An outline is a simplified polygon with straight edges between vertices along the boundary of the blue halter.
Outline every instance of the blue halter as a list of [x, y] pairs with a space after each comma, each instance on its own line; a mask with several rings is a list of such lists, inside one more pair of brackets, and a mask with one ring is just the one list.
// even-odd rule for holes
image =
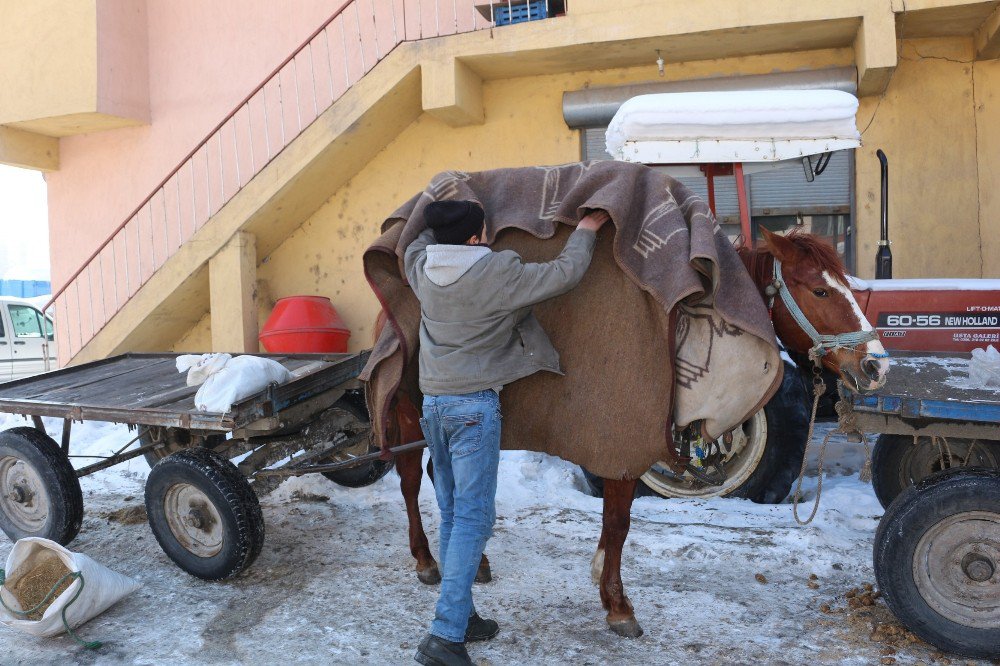
[[[878, 340], [877, 334], [874, 330], [866, 331], [858, 331], [833, 335], [820, 334], [808, 320], [799, 306], [782, 278], [780, 261], [775, 257], [774, 262], [774, 282], [765, 289], [765, 293], [773, 303], [774, 294], [780, 295], [783, 302], [797, 324], [810, 338], [814, 345], [809, 351], [809, 357], [815, 361], [830, 352], [840, 348], [852, 348], [868, 342]], [[881, 358], [888, 357], [888, 354], [869, 354], [874, 357]]]

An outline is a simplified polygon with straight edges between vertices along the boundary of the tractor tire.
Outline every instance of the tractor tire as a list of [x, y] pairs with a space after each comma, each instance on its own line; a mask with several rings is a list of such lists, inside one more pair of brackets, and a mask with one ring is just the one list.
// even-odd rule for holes
[[[786, 362], [781, 386], [764, 408], [733, 432], [738, 434], [740, 429], [745, 442], [742, 454], [746, 457], [736, 469], [737, 476], [721, 486], [713, 486], [691, 479], [679, 480], [662, 465], [655, 466], [642, 476], [636, 490], [636, 496], [689, 497], [703, 498], [721, 496], [746, 498], [758, 503], [780, 503], [788, 494], [799, 472], [805, 449], [809, 415], [808, 391], [800, 373], [794, 366]], [[603, 497], [603, 479], [581, 468], [586, 482], [593, 496]]]
[[929, 437], [918, 437], [916, 444], [912, 436], [883, 434], [877, 438], [872, 455], [872, 487], [883, 508], [887, 508], [898, 495], [922, 479], [944, 469], [967, 466], [1000, 469], [1000, 440], [949, 439], [947, 450], [934, 444]]

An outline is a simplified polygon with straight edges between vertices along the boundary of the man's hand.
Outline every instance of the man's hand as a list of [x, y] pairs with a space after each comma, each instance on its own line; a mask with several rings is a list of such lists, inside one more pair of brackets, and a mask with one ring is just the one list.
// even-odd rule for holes
[[604, 224], [610, 220], [609, 214], [603, 210], [596, 209], [587, 214], [578, 224], [577, 228], [589, 230], [596, 233]]

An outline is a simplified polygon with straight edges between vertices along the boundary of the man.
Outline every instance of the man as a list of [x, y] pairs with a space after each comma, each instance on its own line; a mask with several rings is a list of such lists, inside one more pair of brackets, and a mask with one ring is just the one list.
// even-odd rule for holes
[[500, 631], [497, 622], [479, 617], [472, 602], [472, 586], [480, 560], [494, 523], [501, 420], [499, 394], [504, 385], [541, 370], [561, 374], [558, 355], [530, 308], [535, 304], [569, 291], [580, 282], [590, 263], [597, 232], [610, 217], [603, 211], [593, 211], [581, 220], [557, 259], [546, 263], [524, 263], [514, 251], [493, 252], [485, 243], [484, 211], [477, 202], [449, 200], [429, 203], [424, 212], [428, 228], [406, 249], [404, 263], [407, 278], [421, 305], [419, 383], [424, 394], [422, 427], [435, 469], [434, 487], [441, 515], [440, 540], [441, 591], [431, 629], [414, 658], [427, 666], [472, 664], [463, 643], [490, 639]]

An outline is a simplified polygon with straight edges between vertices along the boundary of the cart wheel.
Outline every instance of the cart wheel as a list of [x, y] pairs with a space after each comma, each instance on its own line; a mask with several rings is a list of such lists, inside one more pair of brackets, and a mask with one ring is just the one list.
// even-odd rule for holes
[[878, 584], [890, 609], [908, 629], [940, 649], [971, 657], [994, 658], [1000, 656], [1000, 471], [980, 468], [954, 468], [933, 474], [902, 492], [892, 503], [882, 519], [875, 536], [874, 567]]
[[[764, 408], [731, 432], [732, 440], [722, 462], [727, 478], [719, 485], [708, 485], [686, 473], [679, 478], [662, 463], [657, 464], [640, 477], [636, 495], [659, 495], [665, 497], [703, 498], [721, 496], [746, 498], [758, 503], [779, 503], [787, 496], [799, 472], [805, 448], [809, 417], [809, 396], [800, 372], [786, 362], [781, 386]], [[583, 469], [588, 484], [595, 496], [603, 496], [603, 481]]]
[[979, 467], [1000, 469], [1000, 441], [978, 439], [947, 439], [947, 446], [935, 444], [929, 437], [919, 437], [915, 444], [912, 436], [882, 434], [878, 437], [872, 455], [872, 478], [873, 490], [884, 509], [901, 493], [918, 481], [936, 472], [956, 467]]
[[261, 552], [264, 540], [264, 521], [258, 500], [249, 483], [228, 460], [207, 449], [197, 448], [178, 452], [163, 459], [151, 470], [145, 488], [145, 500], [150, 527], [164, 552], [182, 569], [194, 576], [207, 580], [221, 580], [235, 576], [250, 566]]
[[[358, 488], [373, 484], [380, 479], [394, 467], [394, 461], [373, 460], [355, 467], [332, 472], [324, 472], [323, 475], [330, 480], [345, 487]], [[351, 434], [370, 429], [370, 420], [367, 410], [354, 399], [350, 397], [344, 397], [336, 402], [330, 409], [346, 411], [354, 420], [345, 429]], [[322, 462], [343, 462], [378, 449], [366, 438], [353, 447], [338, 451]]]
[[0, 528], [13, 541], [26, 537], [43, 537], [66, 546], [80, 531], [83, 515], [83, 499], [79, 481], [71, 464], [54, 440], [33, 427], [17, 427], [0, 432]]

